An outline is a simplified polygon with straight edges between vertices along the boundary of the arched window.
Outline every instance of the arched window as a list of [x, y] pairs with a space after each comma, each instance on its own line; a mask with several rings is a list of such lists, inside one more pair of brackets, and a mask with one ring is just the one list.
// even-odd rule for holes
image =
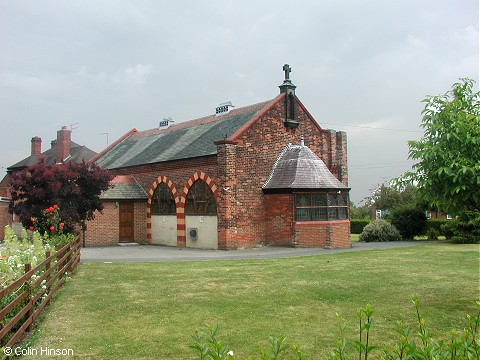
[[152, 197], [151, 208], [151, 215], [175, 215], [176, 211], [175, 200], [171, 191], [166, 184], [162, 182], [157, 187], [154, 192]]
[[196, 180], [193, 184], [189, 190], [187, 195], [186, 202], [186, 206], [185, 213], [191, 215], [216, 215], [217, 211], [216, 204], [213, 192], [205, 182], [201, 180]]

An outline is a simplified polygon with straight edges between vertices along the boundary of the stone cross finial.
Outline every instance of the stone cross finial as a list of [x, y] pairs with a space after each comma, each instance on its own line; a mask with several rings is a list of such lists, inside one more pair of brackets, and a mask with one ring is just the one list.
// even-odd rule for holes
[[285, 72], [285, 80], [289, 80], [289, 75], [291, 71], [291, 67], [287, 64], [286, 63], [283, 67], [283, 71]]

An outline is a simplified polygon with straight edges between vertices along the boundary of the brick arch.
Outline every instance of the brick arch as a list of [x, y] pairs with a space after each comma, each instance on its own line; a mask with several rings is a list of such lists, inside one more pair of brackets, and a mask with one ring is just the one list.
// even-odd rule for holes
[[186, 198], [189, 191], [194, 182], [200, 179], [204, 181], [209, 187], [212, 191], [214, 195], [215, 200], [218, 205], [218, 195], [217, 186], [211, 178], [203, 172], [196, 172], [190, 177], [185, 186], [179, 199], [179, 203], [177, 209], [177, 243], [179, 247], [186, 247], [186, 231], [185, 214], [185, 210]]
[[153, 194], [155, 190], [161, 183], [165, 183], [171, 191], [175, 201], [176, 206], [177, 216], [178, 218], [178, 209], [180, 203], [177, 190], [172, 182], [168, 177], [164, 176], [159, 176], [153, 184], [148, 192], [147, 209], [147, 242], [151, 244], [152, 238], [151, 205]]
[[199, 179], [203, 180], [209, 187], [212, 191], [214, 195], [216, 202], [217, 200], [218, 193], [216, 184], [214, 182], [209, 176], [202, 172], [195, 172], [190, 178], [187, 182], [182, 192], [180, 199], [180, 201], [183, 207], [185, 206], [187, 194], [193, 183]]

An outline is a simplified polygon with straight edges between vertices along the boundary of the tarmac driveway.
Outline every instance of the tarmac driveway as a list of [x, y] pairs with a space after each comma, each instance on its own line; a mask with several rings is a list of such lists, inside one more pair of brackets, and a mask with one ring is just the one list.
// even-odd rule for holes
[[211, 260], [233, 259], [278, 258], [304, 256], [320, 254], [326, 254], [377, 249], [385, 249], [436, 243], [439, 241], [399, 241], [397, 242], [376, 242], [366, 243], [354, 242], [352, 248], [346, 249], [300, 248], [292, 248], [268, 246], [244, 249], [226, 251], [222, 250], [211, 250], [184, 248], [150, 245], [122, 246], [97, 247], [81, 248], [81, 262], [147, 262], [170, 261]]

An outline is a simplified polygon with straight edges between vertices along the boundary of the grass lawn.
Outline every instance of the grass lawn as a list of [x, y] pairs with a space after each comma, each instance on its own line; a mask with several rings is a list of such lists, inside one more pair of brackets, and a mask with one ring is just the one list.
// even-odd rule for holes
[[356, 310], [370, 303], [375, 311], [370, 341], [374, 346], [397, 340], [394, 323], [398, 319], [415, 326], [414, 309], [410, 301], [412, 293], [421, 299], [421, 309], [432, 336], [448, 335], [451, 328], [464, 329], [466, 313], [474, 313], [475, 307], [472, 302], [479, 299], [479, 246], [441, 243], [388, 250], [377, 250], [281, 259], [232, 260], [144, 263], [84, 263], [48, 309], [31, 347], [73, 348], [75, 357], [97, 359], [191, 359], [196, 357], [188, 345], [192, 344], [191, 334], [206, 323], [220, 325], [220, 339], [234, 350], [236, 359], [244, 359], [249, 355], [257, 356], [268, 340], [269, 335], [287, 335], [289, 343], [300, 345], [305, 359], [322, 359], [334, 346], [340, 335], [336, 313], [348, 323], [348, 338], [355, 338]]

